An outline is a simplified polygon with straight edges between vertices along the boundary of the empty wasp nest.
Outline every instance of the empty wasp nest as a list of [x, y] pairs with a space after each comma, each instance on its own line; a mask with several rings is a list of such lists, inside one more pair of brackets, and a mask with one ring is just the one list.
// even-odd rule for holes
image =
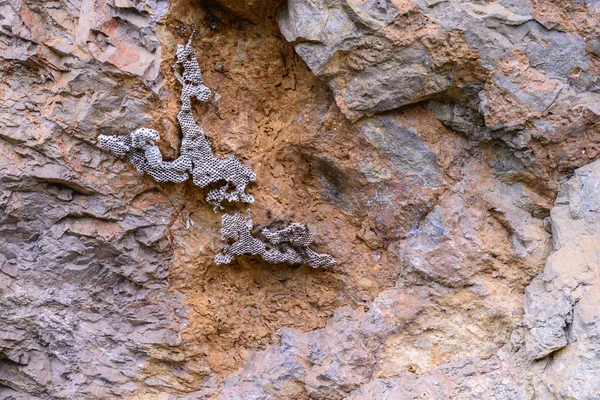
[[[194, 184], [203, 188], [213, 184], [218, 187], [209, 190], [205, 199], [216, 208], [220, 208], [223, 200], [234, 202], [253, 203], [254, 197], [246, 193], [247, 185], [256, 181], [256, 176], [249, 166], [242, 163], [235, 157], [218, 158], [214, 155], [210, 141], [203, 131], [196, 123], [192, 115], [191, 102], [193, 97], [203, 102], [208, 102], [213, 94], [204, 83], [199, 65], [191, 44], [192, 37], [186, 45], [178, 45], [176, 63], [173, 67], [176, 78], [182, 86], [181, 99], [182, 105], [177, 117], [183, 135], [179, 157], [172, 161], [165, 161], [156, 143], [161, 138], [158, 131], [147, 128], [139, 128], [127, 136], [99, 135], [99, 144], [118, 155], [127, 156], [140, 174], [148, 173], [157, 181], [179, 183], [188, 180], [191, 174]], [[317, 253], [308, 248], [313, 239], [305, 224], [293, 223], [282, 229], [271, 232], [265, 228], [261, 233], [265, 240], [252, 236], [252, 221], [245, 218], [240, 212], [233, 215], [224, 214], [222, 218], [222, 232], [223, 240], [229, 243], [215, 258], [216, 264], [228, 264], [238, 255], [257, 255], [271, 263], [308, 264], [313, 267], [325, 267], [333, 265], [334, 261], [330, 255]], [[183, 66], [183, 76], [178, 73]]]
[[[152, 129], [142, 128], [136, 130], [128, 136], [117, 136], [99, 135], [100, 145], [109, 149], [119, 155], [127, 155], [140, 174], [147, 173], [160, 182], [169, 182], [178, 183], [186, 181], [191, 173], [194, 184], [201, 187], [221, 183], [220, 187], [209, 190], [206, 200], [218, 208], [223, 200], [250, 203], [254, 201], [253, 197], [246, 193], [246, 186], [256, 180], [256, 176], [249, 166], [243, 164], [235, 157], [218, 158], [214, 155], [210, 141], [194, 120], [191, 108], [191, 99], [194, 97], [203, 102], [209, 102], [212, 92], [204, 83], [199, 65], [189, 40], [186, 46], [178, 45], [177, 62], [174, 66], [176, 77], [183, 87], [181, 97], [182, 105], [177, 117], [183, 135], [179, 157], [172, 161], [164, 161], [156, 142], [160, 139], [160, 133]], [[183, 65], [183, 76], [179, 75], [177, 69]]]
[[331, 266], [335, 263], [333, 257], [327, 254], [320, 254], [313, 251], [309, 246], [312, 242], [313, 238], [306, 225], [302, 223], [292, 223], [285, 228], [273, 231], [264, 228], [261, 233], [266, 239], [262, 240], [252, 235], [253, 224], [250, 218], [246, 218], [239, 212], [232, 215], [226, 214], [222, 215], [222, 240], [229, 242], [215, 258], [217, 264], [227, 264], [238, 255], [257, 255], [271, 263], [307, 264], [314, 268]]

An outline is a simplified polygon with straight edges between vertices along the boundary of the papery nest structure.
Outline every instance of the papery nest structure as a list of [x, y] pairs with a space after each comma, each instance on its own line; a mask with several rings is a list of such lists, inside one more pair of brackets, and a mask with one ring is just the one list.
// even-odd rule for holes
[[[181, 108], [177, 117], [182, 133], [182, 139], [179, 157], [172, 161], [165, 161], [156, 143], [161, 138], [158, 131], [147, 128], [139, 128], [127, 136], [99, 135], [99, 144], [118, 155], [127, 156], [140, 174], [147, 173], [160, 182], [180, 183], [188, 180], [191, 175], [195, 185], [205, 188], [210, 185], [218, 186], [208, 191], [206, 200], [216, 208], [221, 208], [222, 201], [253, 203], [254, 197], [246, 193], [247, 185], [256, 181], [256, 175], [249, 166], [242, 163], [234, 156], [219, 158], [214, 155], [209, 139], [195, 121], [192, 114], [191, 101], [193, 97], [202, 102], [209, 102], [213, 93], [204, 83], [196, 55], [191, 46], [192, 36], [186, 45], [178, 45], [176, 63], [173, 67], [176, 78], [182, 86], [181, 99]], [[316, 253], [308, 247], [314, 239], [305, 224], [293, 223], [283, 229], [272, 232], [265, 229], [261, 232], [265, 240], [252, 236], [252, 221], [245, 218], [240, 212], [233, 215], [224, 214], [222, 218], [222, 230], [223, 240], [230, 242], [214, 259], [217, 264], [229, 263], [238, 255], [257, 255], [271, 263], [308, 264], [313, 267], [327, 267], [334, 264], [334, 259], [329, 255]], [[183, 75], [178, 73], [183, 67]]]
[[220, 187], [209, 190], [206, 198], [214, 207], [219, 207], [221, 202], [226, 199], [232, 202], [240, 201], [247, 203], [253, 202], [254, 198], [245, 192], [247, 185], [256, 180], [256, 176], [249, 166], [243, 164], [235, 157], [218, 158], [214, 155], [210, 141], [194, 120], [191, 107], [191, 99], [194, 97], [203, 102], [208, 102], [212, 94], [211, 90], [204, 84], [201, 71], [191, 46], [191, 37], [186, 46], [178, 45], [175, 69], [183, 66], [183, 77], [175, 70], [175, 75], [183, 87], [181, 97], [182, 105], [177, 117], [183, 135], [179, 157], [172, 161], [164, 161], [156, 142], [160, 139], [160, 134], [153, 129], [143, 128], [137, 129], [127, 137], [99, 135], [99, 143], [119, 155], [127, 155], [140, 174], [147, 173], [160, 182], [169, 182], [178, 183], [186, 181], [191, 173], [194, 184], [203, 187], [213, 184], [223, 183]]
[[271, 263], [307, 264], [314, 268], [331, 266], [335, 263], [333, 257], [327, 254], [320, 254], [313, 251], [309, 246], [313, 242], [313, 237], [306, 225], [302, 223], [291, 223], [285, 228], [273, 231], [264, 228], [261, 233], [266, 239], [262, 240], [252, 235], [253, 224], [251, 218], [245, 218], [240, 212], [232, 215], [226, 214], [222, 215], [222, 239], [230, 243], [214, 258], [217, 264], [226, 264], [233, 260], [236, 255], [257, 255]]

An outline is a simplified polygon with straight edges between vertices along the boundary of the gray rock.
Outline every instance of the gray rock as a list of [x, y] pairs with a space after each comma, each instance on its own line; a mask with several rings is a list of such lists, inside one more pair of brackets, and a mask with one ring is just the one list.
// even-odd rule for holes
[[[412, 3], [400, 3], [403, 9], [397, 9], [388, 1], [379, 1], [376, 14], [371, 2], [361, 3], [360, 8], [352, 1], [321, 1], [289, 0], [278, 12], [278, 24], [286, 39], [294, 44], [297, 52], [307, 63], [313, 72], [330, 86], [342, 111], [351, 121], [433, 98], [429, 107], [446, 125], [479, 140], [502, 139], [511, 149], [529, 149], [531, 138], [566, 136], [560, 119], [551, 117], [552, 111], [588, 107], [582, 97], [595, 97], [598, 90], [597, 79], [587, 49], [592, 55], [596, 45], [575, 33], [549, 29], [534, 19], [530, 4], [506, 0], [489, 3], [467, 2], [458, 0], [442, 1], [417, 0]], [[577, 119], [569, 127], [578, 131], [589, 130], [598, 119], [589, 120]], [[478, 72], [464, 83], [464, 68]], [[454, 103], [442, 110], [441, 103]], [[458, 44], [457, 40], [464, 40], [465, 46]]]
[[395, 330], [402, 318], [411, 318], [418, 310], [409, 306], [398, 313], [394, 313], [394, 307], [402, 306], [402, 298], [392, 291], [381, 295], [374, 303], [370, 304], [367, 313], [345, 307], [338, 309], [325, 328], [305, 333], [292, 329], [283, 329], [280, 334], [281, 345], [253, 355], [245, 368], [225, 381], [224, 387], [220, 394], [220, 399], [245, 399], [296, 398], [305, 391], [313, 399], [345, 399], [354, 390], [367, 382], [372, 376], [376, 363], [376, 355], [383, 340]]
[[288, 41], [294, 43], [298, 54], [304, 59], [315, 74], [327, 81], [336, 96], [338, 103], [346, 115], [352, 120], [368, 115], [402, 106], [444, 91], [451, 85], [451, 78], [446, 70], [437, 70], [423, 45], [407, 48], [398, 47], [380, 31], [391, 24], [399, 12], [390, 0], [367, 1], [311, 2], [293, 0], [286, 3], [279, 11], [277, 16], [280, 29]]
[[444, 178], [437, 164], [437, 158], [419, 138], [414, 128], [402, 126], [399, 121], [392, 116], [379, 116], [372, 118], [366, 119], [360, 129], [370, 143], [384, 154], [389, 157], [399, 171], [417, 182], [420, 187], [438, 188]]
[[548, 258], [544, 271], [526, 289], [524, 322], [527, 327], [526, 346], [531, 358], [540, 360], [552, 353], [552, 358], [547, 360], [543, 375], [539, 377], [538, 384], [560, 398], [594, 399], [600, 391], [600, 382], [592, 377], [600, 375], [600, 313], [598, 307], [600, 296], [600, 283], [599, 279], [600, 255], [598, 248], [600, 241], [600, 160], [574, 171], [576, 175], [564, 184], [551, 213], [552, 228], [555, 252]]
[[[32, 2], [10, 1], [1, 4], [0, 77], [3, 97], [0, 112], [0, 399], [99, 399], [127, 397], [143, 385], [145, 363], [173, 360], [186, 318], [181, 297], [167, 291], [167, 279], [174, 250], [165, 232], [176, 208], [165, 197], [143, 207], [134, 207], [133, 200], [153, 191], [147, 184], [95, 146], [97, 134], [137, 127], [149, 121], [144, 110], [155, 109], [162, 78], [156, 73], [160, 58], [155, 19], [166, 11], [165, 1], [137, 2], [142, 9], [116, 9], [111, 2]], [[27, 25], [21, 16], [39, 17], [46, 26]], [[137, 83], [126, 89], [125, 79], [135, 79]], [[122, 183], [116, 178], [123, 173], [130, 176]], [[138, 54], [134, 61], [123, 49]]]

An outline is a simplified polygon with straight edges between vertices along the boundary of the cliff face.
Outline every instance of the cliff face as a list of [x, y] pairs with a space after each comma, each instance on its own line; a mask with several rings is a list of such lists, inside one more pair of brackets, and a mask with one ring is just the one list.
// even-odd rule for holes
[[[90, 0], [62, 1], [6, 0], [0, 8], [0, 398], [31, 399], [176, 399], [180, 398], [279, 399], [446, 399], [594, 399], [600, 389], [594, 377], [600, 374], [598, 209], [600, 198], [599, 129], [600, 11], [592, 1], [502, 1], [340, 0], [236, 1]], [[218, 156], [233, 154], [256, 172], [251, 213], [256, 228], [303, 220], [315, 237], [314, 250], [334, 255], [336, 267], [312, 269], [308, 266], [272, 265], [256, 257], [239, 257], [230, 265], [215, 265], [214, 256], [222, 250], [221, 215], [205, 199], [206, 191], [191, 183], [159, 183], [98, 145], [99, 134], [127, 134], [142, 126], [161, 132], [161, 153], [176, 158], [182, 137], [177, 121], [180, 87], [173, 73], [177, 44], [185, 44], [195, 28], [193, 43], [206, 84], [221, 97], [212, 104], [192, 102], [192, 111]], [[230, 213], [241, 207], [227, 204]]]

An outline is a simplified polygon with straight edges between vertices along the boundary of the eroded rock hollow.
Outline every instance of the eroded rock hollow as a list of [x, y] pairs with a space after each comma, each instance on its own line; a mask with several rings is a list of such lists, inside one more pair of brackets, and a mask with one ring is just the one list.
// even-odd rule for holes
[[[0, 0], [0, 398], [5, 399], [578, 399], [599, 399], [600, 387], [600, 240], [600, 127], [600, 6], [591, 1], [264, 0], [60, 0], [56, 1]], [[215, 160], [230, 160], [245, 178], [198, 184], [188, 149], [205, 148]], [[196, 52], [201, 81], [185, 75], [186, 56], [178, 57], [188, 43]], [[330, 254], [336, 262], [326, 268], [311, 268], [309, 258]], [[197, 135], [188, 138], [181, 118], [193, 119]], [[240, 237], [261, 242], [256, 251], [243, 250]], [[239, 225], [234, 234], [222, 228], [222, 215]], [[177, 179], [161, 179], [155, 169], [178, 172]], [[252, 223], [242, 214], [252, 198]], [[114, 153], [101, 146], [101, 139], [114, 142]], [[187, 96], [193, 83], [207, 87]]]

